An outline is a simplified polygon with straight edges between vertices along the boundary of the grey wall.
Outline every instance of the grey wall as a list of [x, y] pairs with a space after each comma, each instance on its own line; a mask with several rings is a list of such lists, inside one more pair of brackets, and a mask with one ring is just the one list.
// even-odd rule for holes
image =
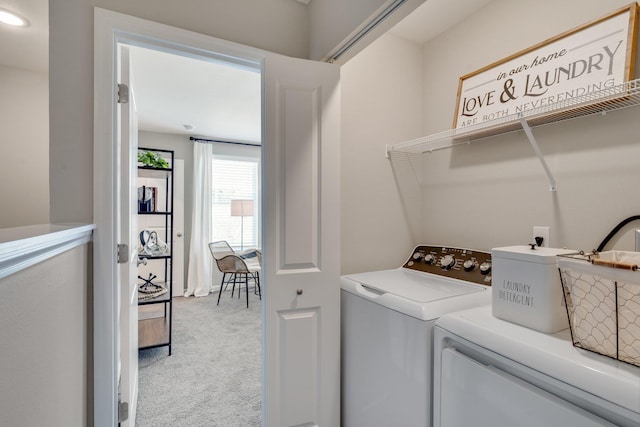
[[[491, 138], [485, 141], [424, 156], [422, 196], [422, 240], [482, 249], [506, 245], [525, 244], [532, 240], [532, 226], [551, 226], [550, 246], [592, 250], [620, 220], [640, 212], [637, 185], [640, 180], [640, 136], [637, 125], [640, 108], [626, 110], [549, 125], [532, 130], [558, 183], [558, 192], [550, 192], [545, 174], [523, 132]], [[575, 27], [600, 17], [628, 4], [628, 0], [565, 0], [560, 2], [551, 0], [519, 1], [498, 0], [425, 46], [423, 51], [424, 69], [425, 134], [450, 129], [455, 107], [458, 77]], [[634, 250], [630, 233], [624, 233], [616, 248]]]
[[0, 66], [0, 113], [2, 128], [0, 135], [0, 145], [2, 149], [2, 167], [0, 167], [0, 228], [49, 223], [49, 158], [48, 77], [47, 73]]
[[306, 6], [293, 0], [272, 0], [259, 2], [247, 0], [229, 1], [192, 0], [177, 2], [161, 2], [146, 0], [133, 2], [122, 0], [51, 0], [49, 5], [50, 13], [50, 154], [51, 222], [92, 222], [93, 186], [93, 6], [101, 7], [170, 25], [296, 57], [308, 57], [308, 11]]
[[[336, 47], [341, 46], [388, 7], [393, 4], [394, 0], [324, 0], [310, 2], [310, 39], [309, 58], [316, 60], [327, 59], [328, 55], [333, 52]], [[337, 62], [341, 64], [355, 55], [385, 32], [393, 25], [398, 22], [426, 0], [408, 0], [383, 21], [368, 35], [351, 48]]]
[[91, 316], [89, 309], [91, 274], [89, 270], [89, 245], [83, 245], [41, 263], [0, 280], [0, 361], [0, 377], [3, 385], [0, 389], [0, 425], [7, 426], [45, 425], [62, 427], [92, 425], [91, 399], [92, 385], [89, 379], [92, 375], [91, 359], [87, 352], [91, 345], [89, 334], [91, 326]]
[[310, 6], [312, 13], [310, 19], [311, 43], [310, 55], [312, 59], [320, 60], [352, 32], [358, 26], [369, 19], [379, 8], [386, 4], [390, 0], [354, 0], [347, 2], [340, 0], [325, 0], [321, 1], [311, 1]]
[[[50, 222], [93, 222], [93, 125], [93, 7], [100, 7], [290, 56], [317, 59], [324, 57], [341, 41], [390, 0], [362, 0], [346, 2], [335, 0], [312, 2], [310, 8], [294, 0], [271, 0], [260, 2], [241, 0], [230, 2], [219, 0], [189, 0], [181, 2], [160, 2], [149, 0], [132, 2], [123, 0], [50, 0], [50, 165]], [[425, 0], [410, 0], [387, 24], [406, 14]]]

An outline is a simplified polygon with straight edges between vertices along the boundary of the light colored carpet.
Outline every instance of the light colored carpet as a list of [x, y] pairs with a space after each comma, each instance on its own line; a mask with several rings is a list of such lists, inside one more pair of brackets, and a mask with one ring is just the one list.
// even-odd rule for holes
[[[173, 307], [174, 312], [172, 356], [168, 356], [168, 347], [139, 351], [139, 393], [136, 426], [141, 427], [194, 427], [198, 426], [215, 427], [238, 427], [259, 426], [261, 422], [261, 303], [250, 288], [250, 308], [246, 308], [245, 293], [239, 299], [230, 297], [230, 290], [223, 292], [220, 305], [216, 306], [217, 292], [205, 297], [176, 298]], [[145, 311], [140, 318], [151, 315]]]

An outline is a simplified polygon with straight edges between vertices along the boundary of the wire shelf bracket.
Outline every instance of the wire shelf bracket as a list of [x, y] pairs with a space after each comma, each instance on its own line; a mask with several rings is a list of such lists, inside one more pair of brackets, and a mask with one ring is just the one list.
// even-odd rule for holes
[[546, 161], [532, 132], [531, 128], [523, 116], [520, 119], [520, 123], [530, 143], [542, 166], [548, 178], [549, 182], [549, 191], [556, 191], [557, 187], [555, 178], [550, 170]]

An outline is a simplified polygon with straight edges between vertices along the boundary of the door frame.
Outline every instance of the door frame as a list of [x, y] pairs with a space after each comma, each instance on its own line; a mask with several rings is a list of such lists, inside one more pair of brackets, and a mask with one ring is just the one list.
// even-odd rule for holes
[[117, 45], [121, 43], [144, 47], [201, 59], [220, 60], [253, 69], [263, 69], [264, 51], [178, 28], [95, 7], [94, 14], [94, 188], [93, 213], [95, 225], [93, 255], [93, 393], [94, 426], [110, 427], [117, 425], [118, 357], [116, 352], [118, 335], [118, 293], [114, 284], [118, 283], [116, 249], [119, 240], [116, 234], [118, 216], [115, 190], [119, 168], [117, 155], [117, 110], [116, 95], [117, 73]]

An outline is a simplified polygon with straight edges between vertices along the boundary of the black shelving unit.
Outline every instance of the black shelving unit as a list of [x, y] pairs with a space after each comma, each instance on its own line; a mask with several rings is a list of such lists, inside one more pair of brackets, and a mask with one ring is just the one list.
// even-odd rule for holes
[[[167, 252], [161, 255], [151, 255], [140, 249], [138, 257], [146, 259], [149, 268], [156, 277], [152, 282], [156, 285], [166, 286], [167, 292], [154, 298], [138, 299], [138, 306], [144, 306], [162, 304], [163, 308], [161, 316], [139, 320], [138, 327], [138, 335], [139, 349], [144, 349], [168, 346], [169, 356], [172, 351], [172, 309], [173, 259], [173, 232], [174, 228], [173, 219], [173, 204], [174, 178], [173, 174], [174, 160], [174, 151], [168, 150], [138, 147], [139, 152], [151, 152], [165, 159], [170, 165], [166, 168], [138, 165], [138, 178], [150, 178], [153, 183], [157, 183], [156, 191], [164, 193], [164, 203], [159, 206], [156, 200], [160, 199], [160, 194], [155, 194], [153, 209], [149, 211], [138, 211], [138, 216], [151, 216], [164, 218], [163, 225], [157, 232], [159, 238], [167, 243]], [[145, 279], [140, 276], [138, 281], [139, 285], [145, 285]]]

